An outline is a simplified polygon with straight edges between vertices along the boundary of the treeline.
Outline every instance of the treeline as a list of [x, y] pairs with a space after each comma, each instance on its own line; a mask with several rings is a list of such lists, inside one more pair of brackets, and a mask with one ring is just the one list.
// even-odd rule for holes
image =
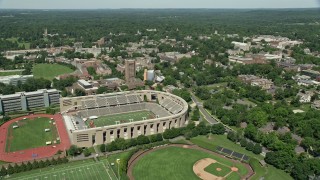
[[64, 164], [68, 162], [68, 160], [66, 157], [62, 158], [58, 157], [59, 158], [55, 159], [54, 158], [50, 160], [48, 159], [44, 161], [40, 160], [41, 161], [33, 161], [31, 164], [30, 160], [28, 163], [15, 164], [13, 167], [10, 163], [6, 169], [3, 165], [0, 171], [0, 177], [3, 177], [7, 175], [12, 175], [12, 174], [24, 172], [33, 170], [47, 167], [52, 166], [58, 165], [60, 164]]
[[135, 146], [140, 145], [144, 145], [157, 142], [160, 142], [164, 140], [172, 139], [179, 136], [183, 136], [187, 139], [198, 136], [199, 135], [207, 135], [208, 133], [219, 134], [224, 134], [225, 130], [225, 128], [222, 124], [218, 124], [210, 126], [205, 125], [205, 123], [201, 121], [197, 127], [194, 123], [189, 123], [186, 127], [178, 128], [166, 129], [164, 133], [154, 134], [156, 135], [147, 136], [141, 135], [136, 138], [134, 138], [126, 140], [122, 138], [118, 138], [110, 143], [106, 145], [104, 144], [100, 146], [101, 153], [102, 152], [109, 152], [128, 149]]
[[50, 89], [51, 87], [51, 81], [43, 78], [28, 78], [25, 83], [21, 83], [19, 80], [16, 86], [12, 85], [9, 84], [9, 85], [1, 83], [0, 84], [0, 94], [6, 95], [10, 94], [14, 94], [16, 92], [21, 92], [23, 91], [28, 92], [35, 91], [39, 89]]

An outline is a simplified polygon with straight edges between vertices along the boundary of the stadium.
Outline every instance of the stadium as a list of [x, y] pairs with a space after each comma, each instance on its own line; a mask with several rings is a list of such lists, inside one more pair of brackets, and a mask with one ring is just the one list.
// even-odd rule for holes
[[109, 143], [118, 138], [122, 138], [126, 139], [135, 138], [141, 135], [150, 135], [164, 132], [166, 129], [177, 128], [185, 126], [188, 113], [188, 105], [186, 101], [179, 97], [169, 93], [150, 90], [142, 90], [140, 91], [134, 91], [114, 93], [81, 97], [63, 98], [60, 99], [60, 107], [71, 142], [71, 143], [80, 147], [89, 147], [105, 143]]

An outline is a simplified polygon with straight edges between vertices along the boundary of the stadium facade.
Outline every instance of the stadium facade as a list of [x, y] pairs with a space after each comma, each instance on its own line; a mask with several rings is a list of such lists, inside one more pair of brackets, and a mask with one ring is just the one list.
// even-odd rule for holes
[[[65, 98], [60, 98], [60, 109], [64, 119], [71, 142], [71, 143], [80, 147], [88, 147], [105, 143], [109, 143], [118, 138], [122, 138], [126, 139], [135, 138], [141, 135], [151, 135], [159, 133], [163, 133], [166, 129], [176, 128], [185, 126], [188, 114], [188, 103], [181, 98], [172, 94], [164, 92], [148, 90], [142, 90], [140, 91], [135, 91], [115, 93], [79, 97]], [[87, 121], [101, 117], [113, 116], [119, 114], [134, 112], [138, 112], [140, 111], [148, 111], [153, 113], [154, 117], [144, 117], [143, 119], [135, 121], [132, 120], [123, 122], [117, 121], [113, 124], [100, 127], [90, 126], [88, 125]]]

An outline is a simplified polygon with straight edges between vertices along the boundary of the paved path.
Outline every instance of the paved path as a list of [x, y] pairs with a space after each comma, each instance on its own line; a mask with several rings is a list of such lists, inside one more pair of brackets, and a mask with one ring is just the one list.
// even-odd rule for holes
[[192, 93], [191, 92], [191, 97], [194, 103], [196, 103], [197, 107], [199, 108], [200, 112], [204, 117], [210, 124], [219, 124], [219, 122], [215, 119], [204, 109], [203, 104], [202, 102], [198, 101], [198, 100], [194, 94]]
[[[42, 114], [37, 114], [33, 115], [25, 116], [13, 119], [3, 124], [0, 128], [0, 160], [7, 162], [21, 162], [50, 157], [56, 154], [58, 150], [62, 150], [63, 151], [69, 148], [71, 144], [62, 118], [61, 114], [52, 115]], [[60, 139], [60, 144], [57, 144], [30, 149], [13, 152], [6, 152], [6, 148], [7, 132], [10, 127], [11, 124], [24, 118], [36, 118], [38, 117], [43, 117], [52, 118], [55, 120]], [[24, 137], [26, 141], [32, 141], [32, 139], [28, 139], [28, 137]], [[33, 154], [37, 154], [37, 157], [32, 157]]]

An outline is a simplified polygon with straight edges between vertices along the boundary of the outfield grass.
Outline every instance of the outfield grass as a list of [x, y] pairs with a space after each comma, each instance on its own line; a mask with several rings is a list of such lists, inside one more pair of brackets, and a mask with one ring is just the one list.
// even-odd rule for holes
[[[6, 151], [8, 152], [12, 152], [26, 149], [35, 148], [43, 146], [46, 146], [46, 142], [49, 141], [58, 143], [60, 142], [56, 139], [59, 137], [58, 132], [56, 126], [51, 123], [55, 122], [53, 121], [48, 118], [44, 118], [40, 117], [42, 118], [29, 119], [21, 120], [17, 122], [13, 123], [9, 126], [6, 147]], [[15, 129], [13, 129], [14, 124], [19, 126], [19, 127]], [[45, 133], [45, 129], [50, 129], [50, 131]], [[33, 141], [28, 141], [25, 139], [29, 139]]]
[[[100, 127], [112, 125], [116, 125], [116, 121], [120, 121], [121, 124], [130, 122], [130, 118], [131, 119], [134, 121], [139, 121], [143, 120], [143, 117], [146, 117], [146, 119], [151, 119], [155, 117], [155, 116], [152, 112], [148, 111], [136, 111], [138, 112], [134, 112], [119, 114], [111, 115], [99, 117], [98, 119], [93, 120], [95, 127]], [[89, 120], [85, 122], [90, 128], [90, 120]]]
[[[231, 169], [230, 168], [223, 165], [219, 163], [214, 163], [210, 165], [205, 168], [205, 171], [217, 176], [222, 177], [226, 176], [227, 174], [231, 172]], [[221, 170], [222, 171], [218, 171], [217, 168], [220, 168]]]
[[90, 179], [99, 180], [117, 180], [106, 159], [101, 160], [96, 162], [91, 159], [90, 160], [78, 161], [52, 167], [21, 173], [11, 175], [8, 179], [19, 180], [36, 180], [34, 179], [43, 180], [56, 180], [61, 179], [76, 180], [86, 180]]
[[0, 76], [4, 76], [17, 75], [21, 75], [22, 73], [22, 71], [15, 71], [11, 72], [0, 72]]
[[141, 180], [159, 180], [168, 179], [172, 180], [191, 179], [199, 179], [193, 171], [193, 165], [199, 160], [206, 158], [211, 158], [215, 160], [228, 166], [234, 166], [238, 168], [239, 172], [242, 176], [247, 174], [248, 170], [240, 163], [235, 164], [231, 161], [227, 159], [200, 151], [192, 149], [187, 149], [176, 147], [167, 147], [169, 148], [161, 149], [146, 155], [139, 160], [133, 169], [133, 174], [135, 178]]
[[50, 80], [54, 79], [56, 76], [64, 74], [71, 73], [73, 72], [73, 70], [65, 66], [57, 64], [35, 64], [33, 68], [33, 74], [35, 78], [44, 78]]

